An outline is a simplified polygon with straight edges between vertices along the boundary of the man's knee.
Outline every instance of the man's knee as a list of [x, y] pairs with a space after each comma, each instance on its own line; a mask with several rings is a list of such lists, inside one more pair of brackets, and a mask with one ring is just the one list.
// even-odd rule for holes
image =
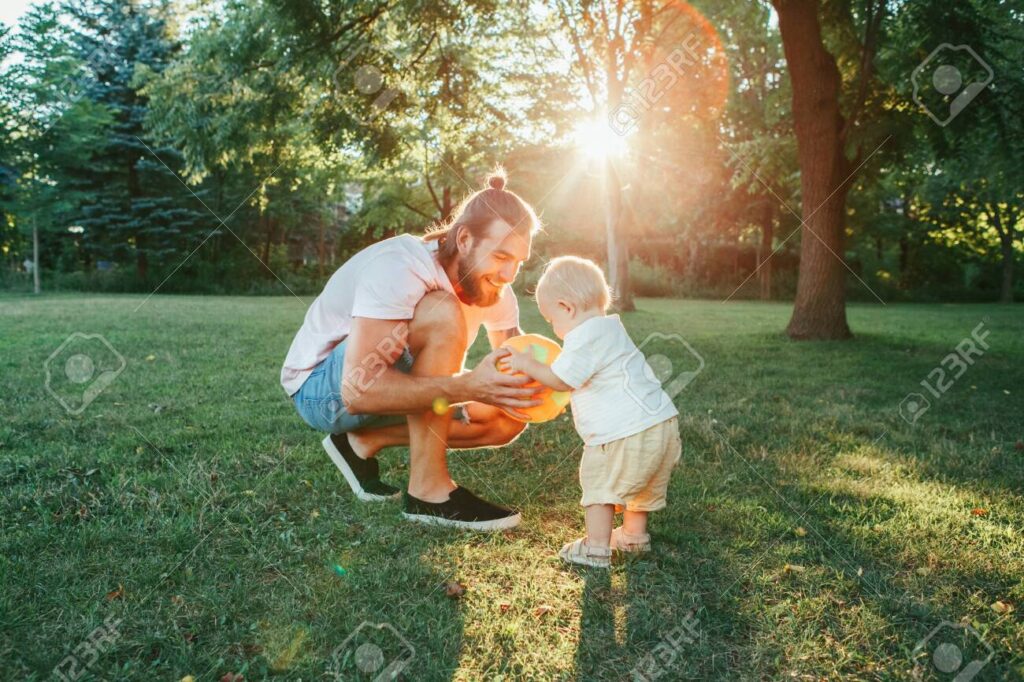
[[445, 291], [437, 290], [426, 294], [416, 305], [409, 329], [411, 346], [420, 346], [433, 340], [443, 340], [450, 343], [465, 344], [466, 325], [458, 298], [453, 294]]
[[527, 424], [513, 419], [503, 413], [496, 418], [492, 427], [493, 443], [495, 445], [501, 446], [509, 444], [518, 438], [521, 433], [525, 430]]

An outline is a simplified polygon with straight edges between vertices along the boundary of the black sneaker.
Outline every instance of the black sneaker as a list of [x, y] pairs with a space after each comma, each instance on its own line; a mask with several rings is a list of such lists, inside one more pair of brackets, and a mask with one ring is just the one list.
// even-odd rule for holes
[[381, 481], [379, 475], [379, 464], [375, 458], [363, 459], [358, 457], [353, 450], [346, 434], [329, 434], [322, 442], [324, 448], [358, 498], [363, 501], [384, 501], [397, 497], [401, 491], [397, 488]]
[[403, 496], [404, 509], [403, 516], [408, 519], [419, 522], [480, 531], [496, 531], [515, 527], [521, 522], [521, 515], [517, 512], [485, 501], [464, 488], [458, 487], [451, 491], [448, 500], [440, 503], [427, 502], [413, 497], [406, 491]]

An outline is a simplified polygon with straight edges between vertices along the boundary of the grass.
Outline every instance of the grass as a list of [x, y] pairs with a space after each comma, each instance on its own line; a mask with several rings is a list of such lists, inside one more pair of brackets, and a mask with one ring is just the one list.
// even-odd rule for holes
[[[655, 549], [650, 557], [618, 563], [610, 573], [564, 569], [553, 553], [583, 528], [576, 471], [580, 445], [568, 418], [531, 428], [507, 449], [452, 453], [452, 475], [471, 489], [522, 509], [525, 522], [515, 531], [490, 536], [423, 528], [401, 521], [397, 506], [357, 503], [277, 385], [279, 365], [306, 308], [293, 298], [154, 297], [137, 310], [142, 296], [51, 296], [0, 298], [0, 479], [4, 493], [0, 508], [0, 667], [4, 679], [45, 680], [77, 661], [87, 679], [220, 680], [228, 672], [254, 679], [327, 679], [334, 651], [343, 679], [360, 679], [353, 657], [371, 638], [387, 657], [412, 656], [404, 676], [414, 680], [623, 680], [654, 660], [667, 668], [661, 679], [910, 679], [914, 646], [944, 621], [972, 624], [995, 654], [976, 679], [1024, 679], [1024, 450], [1024, 318], [1017, 307], [932, 305], [850, 306], [855, 341], [840, 343], [793, 343], [781, 336], [788, 305], [643, 299], [625, 321], [637, 342], [654, 332], [682, 334], [705, 361], [704, 369], [678, 397], [685, 455], [669, 490], [669, 508], [651, 517]], [[102, 334], [125, 359], [127, 368], [79, 416], [69, 415], [44, 388], [46, 358], [75, 331]], [[912, 426], [898, 415], [899, 402], [982, 320], [991, 348]], [[388, 478], [401, 481], [408, 474], [404, 451], [381, 455]], [[524, 304], [524, 328], [550, 335], [530, 304]], [[945, 627], [927, 645], [964, 641]], [[106, 639], [96, 629], [110, 618], [121, 621]], [[445, 594], [450, 581], [466, 587], [458, 599]], [[673, 362], [693, 363], [679, 345]], [[984, 649], [965, 647], [965, 665]], [[944, 678], [924, 659], [925, 677]], [[365, 621], [394, 629], [358, 628]]]

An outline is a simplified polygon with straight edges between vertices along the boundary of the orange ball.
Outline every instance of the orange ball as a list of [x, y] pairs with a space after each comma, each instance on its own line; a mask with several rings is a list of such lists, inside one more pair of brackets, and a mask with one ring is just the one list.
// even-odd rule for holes
[[[569, 402], [570, 396], [569, 392], [557, 391], [533, 381], [524, 386], [531, 387], [539, 387], [536, 398], [542, 400], [541, 404], [526, 408], [519, 408], [519, 412], [528, 415], [528, 419], [524, 420], [507, 412], [514, 419], [531, 423], [545, 422], [553, 419], [564, 411]], [[529, 351], [534, 359], [548, 366], [557, 358], [561, 351], [560, 346], [554, 341], [538, 334], [525, 334], [508, 338], [501, 346], [510, 349], [515, 352], [524, 352]]]

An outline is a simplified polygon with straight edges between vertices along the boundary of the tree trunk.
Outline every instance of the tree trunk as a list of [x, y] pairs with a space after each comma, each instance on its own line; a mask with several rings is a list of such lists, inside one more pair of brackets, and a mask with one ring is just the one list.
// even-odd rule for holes
[[269, 264], [270, 252], [274, 237], [274, 222], [268, 213], [264, 213], [263, 220], [265, 225], [266, 235], [262, 251], [262, 262]]
[[771, 300], [772, 276], [771, 258], [774, 238], [774, 209], [770, 199], [766, 197], [762, 225], [762, 237], [758, 252], [758, 268], [760, 288], [760, 299], [766, 301]]
[[450, 186], [445, 186], [442, 191], [442, 222], [447, 221], [451, 216], [454, 209], [452, 201], [452, 194]]
[[318, 269], [318, 276], [319, 280], [323, 280], [325, 272], [326, 249], [325, 236], [325, 221], [319, 213], [317, 218], [319, 231], [318, 234], [317, 255]]
[[840, 187], [849, 169], [842, 142], [843, 119], [839, 106], [840, 77], [834, 57], [824, 48], [818, 18], [818, 0], [772, 0], [778, 14], [784, 50], [792, 84], [793, 115], [801, 176], [802, 212], [805, 223], [802, 229], [797, 293], [787, 333], [793, 339], [844, 339], [852, 336], [846, 319], [845, 302], [845, 274], [843, 264], [843, 232], [847, 183]]
[[1014, 257], [1013, 240], [1015, 225], [1011, 222], [1007, 224], [1004, 231], [1002, 220], [998, 212], [994, 212], [992, 216], [995, 227], [1000, 239], [1000, 247], [1002, 259], [1002, 274], [1000, 303], [1013, 303], [1013, 277]]
[[33, 238], [33, 276], [34, 294], [41, 294], [40, 273], [39, 242], [37, 222], [34, 217], [32, 222], [33, 226], [32, 232]]
[[622, 202], [620, 181], [613, 159], [609, 156], [606, 160], [605, 189], [606, 234], [609, 284], [613, 292], [615, 309], [624, 312], [636, 310], [629, 278], [629, 254], [627, 241], [621, 238], [622, 218]]

